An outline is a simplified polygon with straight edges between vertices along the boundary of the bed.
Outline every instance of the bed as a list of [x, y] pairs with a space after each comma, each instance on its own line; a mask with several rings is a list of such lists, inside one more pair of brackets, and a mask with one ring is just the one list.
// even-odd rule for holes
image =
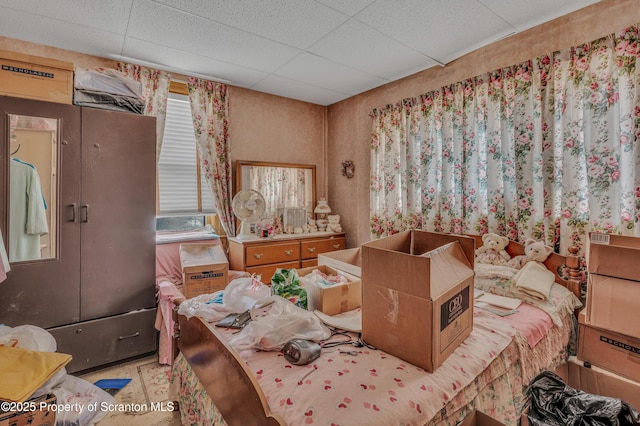
[[[578, 275], [572, 265], [577, 265], [577, 259], [553, 254], [545, 261], [545, 267], [556, 275], [549, 299], [543, 302], [532, 300], [518, 307], [518, 313], [504, 317], [484, 309], [474, 308], [474, 328], [472, 333], [434, 373], [428, 373], [391, 355], [365, 346], [324, 349], [320, 358], [305, 366], [290, 365], [281, 353], [247, 350], [239, 352], [231, 348], [228, 342], [234, 332], [215, 327], [198, 317], [178, 316], [180, 353], [174, 362], [171, 381], [172, 392], [180, 407], [183, 424], [277, 425], [318, 424], [349, 425], [366, 423], [372, 425], [405, 424], [418, 425], [455, 425], [477, 408], [507, 425], [516, 425], [525, 405], [524, 392], [531, 379], [544, 370], [554, 370], [567, 361], [576, 333], [575, 310], [580, 307], [579, 284], [570, 278]], [[511, 295], [509, 272], [498, 268], [476, 268], [476, 289], [503, 295]], [[506, 249], [511, 256], [523, 254], [523, 246], [511, 241]]]

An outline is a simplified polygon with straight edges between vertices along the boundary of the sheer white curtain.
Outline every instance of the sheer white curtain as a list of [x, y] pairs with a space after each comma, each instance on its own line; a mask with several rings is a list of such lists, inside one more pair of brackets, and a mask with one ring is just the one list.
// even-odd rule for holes
[[371, 152], [371, 233], [376, 237], [410, 229], [483, 234], [492, 231], [518, 241], [531, 236], [564, 251], [572, 244], [584, 249], [588, 230], [640, 236], [640, 149], [637, 144], [640, 133], [640, 68], [638, 64], [638, 27], [634, 26], [604, 38], [459, 82], [412, 99], [372, 111], [373, 124]]

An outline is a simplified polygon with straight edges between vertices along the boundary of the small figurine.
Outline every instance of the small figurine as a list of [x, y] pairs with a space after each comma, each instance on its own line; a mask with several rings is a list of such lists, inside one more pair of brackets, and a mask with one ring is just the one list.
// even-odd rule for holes
[[340, 215], [329, 215], [327, 216], [328, 220], [327, 230], [331, 232], [342, 232], [342, 228], [339, 222], [340, 222]]
[[282, 222], [280, 218], [281, 217], [275, 217], [273, 220], [273, 229], [274, 227], [273, 233], [276, 234], [282, 234], [283, 232]]
[[317, 229], [316, 221], [313, 219], [309, 219], [308, 222], [309, 228], [309, 232], [312, 233], [318, 232], [318, 227]]
[[285, 228], [285, 233], [288, 234], [293, 234], [293, 226], [291, 224], [287, 224]]

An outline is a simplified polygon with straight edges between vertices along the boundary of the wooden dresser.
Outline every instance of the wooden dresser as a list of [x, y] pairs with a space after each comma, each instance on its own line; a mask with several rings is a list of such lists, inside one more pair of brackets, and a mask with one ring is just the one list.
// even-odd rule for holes
[[313, 234], [281, 235], [276, 238], [258, 238], [246, 240], [240, 240], [236, 238], [229, 238], [229, 253], [230, 269], [262, 275], [262, 282], [269, 284], [276, 268], [303, 268], [317, 265], [317, 255], [321, 253], [345, 249], [345, 233], [327, 233], [323, 232]]

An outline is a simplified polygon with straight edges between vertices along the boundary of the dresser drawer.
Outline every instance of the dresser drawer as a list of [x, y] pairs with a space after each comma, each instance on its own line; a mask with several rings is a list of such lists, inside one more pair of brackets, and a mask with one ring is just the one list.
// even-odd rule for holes
[[249, 246], [246, 247], [246, 266], [253, 266], [284, 262], [297, 261], [300, 257], [300, 244], [297, 240], [296, 242], [290, 242]]
[[301, 259], [311, 259], [316, 258], [319, 253], [341, 250], [345, 248], [345, 237], [337, 237], [339, 238], [319, 239], [317, 240], [301, 241]]
[[292, 262], [274, 264], [259, 266], [247, 267], [245, 271], [251, 274], [261, 275], [261, 282], [265, 283], [270, 285], [272, 276], [273, 276], [277, 268], [288, 269], [296, 269], [300, 268], [300, 261], [294, 261]]
[[56, 339], [58, 352], [72, 355], [73, 359], [66, 367], [68, 373], [79, 371], [120, 360], [155, 351], [157, 347], [157, 332], [154, 326], [157, 309], [153, 308], [90, 321], [81, 322], [66, 326], [47, 329]]

